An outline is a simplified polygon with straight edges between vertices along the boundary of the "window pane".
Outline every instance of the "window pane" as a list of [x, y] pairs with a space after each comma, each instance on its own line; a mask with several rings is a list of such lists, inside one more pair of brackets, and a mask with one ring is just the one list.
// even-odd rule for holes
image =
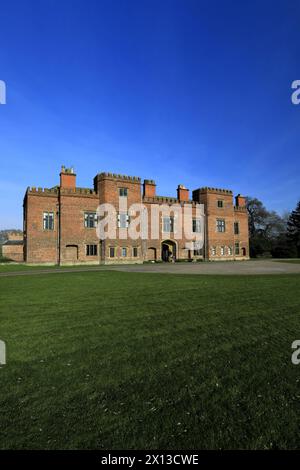
[[128, 192], [127, 188], [119, 188], [119, 196], [123, 197], [127, 197], [128, 193]]
[[53, 230], [54, 228], [54, 213], [52, 212], [44, 212], [43, 215], [43, 229], [48, 230]]
[[199, 219], [193, 219], [193, 232], [196, 233], [200, 233], [201, 231], [201, 220]]

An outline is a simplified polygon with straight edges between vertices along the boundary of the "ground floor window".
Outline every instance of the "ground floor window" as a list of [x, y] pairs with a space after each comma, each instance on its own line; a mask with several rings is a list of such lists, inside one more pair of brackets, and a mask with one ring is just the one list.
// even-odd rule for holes
[[201, 256], [202, 254], [202, 249], [195, 249], [193, 250], [194, 256]]
[[126, 247], [122, 247], [121, 252], [121, 256], [123, 257], [127, 257], [127, 248]]
[[109, 256], [110, 258], [114, 258], [115, 256], [115, 247], [110, 247], [109, 250]]
[[133, 257], [138, 257], [138, 248], [137, 247], [133, 247]]
[[228, 255], [230, 255], [231, 257], [232, 253], [232, 247], [228, 247]]
[[97, 254], [97, 245], [95, 244], [88, 244], [90, 245], [86, 245], [86, 255], [89, 256], [96, 256]]
[[217, 255], [216, 254], [216, 247], [212, 247], [211, 250], [212, 257], [213, 256]]
[[226, 255], [225, 254], [225, 247], [223, 246], [221, 246], [221, 251], [220, 249], [221, 255], [222, 256]]
[[239, 255], [240, 253], [240, 251], [239, 242], [236, 242], [235, 245], [235, 255]]

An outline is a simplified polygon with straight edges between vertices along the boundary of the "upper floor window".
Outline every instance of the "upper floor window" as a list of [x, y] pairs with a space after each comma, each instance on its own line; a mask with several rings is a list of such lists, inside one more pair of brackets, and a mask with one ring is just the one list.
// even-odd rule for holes
[[128, 189], [126, 188], [121, 187], [120, 189], [119, 187], [119, 196], [122, 197], [127, 197], [128, 195]]
[[53, 230], [54, 228], [54, 213], [52, 212], [44, 212], [43, 215], [43, 229], [46, 230]]
[[239, 222], [234, 222], [234, 234], [237, 235], [240, 233], [239, 226]]
[[218, 200], [217, 203], [217, 207], [219, 208], [223, 208], [224, 206], [224, 201], [222, 200]]
[[217, 219], [216, 223], [217, 231], [218, 232], [225, 232], [225, 220], [223, 219]]
[[97, 246], [96, 244], [92, 244], [90, 245], [86, 245], [86, 255], [89, 256], [96, 256], [97, 254]]
[[193, 232], [196, 233], [200, 233], [201, 231], [201, 219], [193, 219], [192, 224], [193, 222]]
[[118, 213], [117, 219], [118, 223], [118, 227], [121, 228], [127, 228], [129, 225], [129, 215], [126, 213]]
[[163, 217], [163, 232], [168, 232], [166, 233], [174, 232], [174, 217]]
[[85, 228], [95, 228], [97, 225], [97, 216], [96, 212], [85, 212], [84, 217], [84, 224]]

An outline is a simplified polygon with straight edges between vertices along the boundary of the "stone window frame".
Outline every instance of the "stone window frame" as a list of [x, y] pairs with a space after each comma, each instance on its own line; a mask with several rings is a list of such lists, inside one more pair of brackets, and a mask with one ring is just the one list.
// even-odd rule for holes
[[235, 255], [240, 255], [240, 242], [235, 242], [235, 246], [234, 249]]
[[211, 250], [211, 254], [212, 256], [216, 256], [217, 254], [217, 250], [216, 246], [212, 246], [210, 250]]
[[[127, 258], [128, 256], [128, 248], [123, 246], [121, 248], [121, 258]], [[123, 256], [123, 251], [124, 249], [126, 254], [124, 255]]]
[[[43, 230], [48, 231], [53, 231], [54, 229], [54, 211], [43, 211]], [[52, 224], [48, 222], [51, 221], [51, 217], [49, 220], [49, 215], [52, 214]]]
[[[192, 221], [192, 232], [195, 233], [201, 233], [201, 219], [199, 218], [193, 218]], [[195, 229], [199, 228], [198, 229], [198, 230]]]
[[221, 256], [225, 256], [226, 252], [225, 251], [225, 246], [222, 245], [220, 248], [220, 254]]
[[218, 199], [217, 202], [217, 207], [220, 208], [224, 208], [224, 200], [222, 199]]
[[232, 246], [228, 246], [227, 248], [227, 252], [229, 256], [232, 256], [233, 255], [233, 251]]
[[128, 197], [128, 188], [126, 187], [121, 187], [117, 188], [119, 189], [119, 197]]
[[[109, 246], [109, 258], [116, 258], [116, 251], [117, 247], [113, 246]], [[112, 251], [110, 250], [113, 250], [113, 256], [111, 256]]]
[[240, 233], [240, 225], [239, 221], [235, 221], [234, 224], [234, 235], [239, 235]]
[[98, 244], [96, 243], [92, 243], [90, 244], [86, 244], [86, 256], [98, 256]]
[[[129, 227], [130, 220], [130, 216], [129, 216], [128, 212], [118, 212], [117, 215], [117, 224], [118, 228], [124, 229]], [[126, 218], [121, 219], [123, 218], [120, 216], [125, 216]]]
[[[132, 247], [132, 256], [135, 258], [139, 257], [138, 256], [138, 247]], [[135, 255], [135, 251], [136, 249], [136, 253]]]
[[225, 233], [226, 231], [226, 223], [225, 219], [223, 219], [217, 218], [216, 221], [216, 231], [219, 233]]
[[[98, 214], [94, 211], [84, 211], [84, 228], [91, 229], [93, 229], [97, 227], [98, 220], [97, 215]], [[89, 225], [89, 220], [91, 220], [93, 221], [93, 225]], [[94, 217], [91, 217], [92, 216]]]
[[[162, 216], [162, 233], [174, 233], [175, 223], [175, 217], [173, 216]], [[167, 220], [168, 219], [169, 226], [169, 230], [166, 229], [165, 221]]]

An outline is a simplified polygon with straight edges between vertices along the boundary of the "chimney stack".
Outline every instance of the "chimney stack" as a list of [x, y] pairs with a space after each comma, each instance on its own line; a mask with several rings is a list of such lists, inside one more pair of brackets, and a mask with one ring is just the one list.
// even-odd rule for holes
[[155, 197], [156, 195], [156, 185], [154, 180], [150, 180], [146, 179], [143, 184], [143, 197]]
[[188, 201], [189, 199], [189, 190], [183, 185], [178, 185], [177, 192], [177, 199], [179, 199], [179, 201]]
[[76, 175], [74, 171], [73, 167], [69, 168], [67, 168], [64, 166], [61, 167], [60, 180], [60, 186], [61, 188], [74, 189], [76, 188]]
[[245, 207], [246, 205], [246, 198], [240, 194], [238, 194], [235, 199], [236, 203], [236, 206], [239, 207]]

